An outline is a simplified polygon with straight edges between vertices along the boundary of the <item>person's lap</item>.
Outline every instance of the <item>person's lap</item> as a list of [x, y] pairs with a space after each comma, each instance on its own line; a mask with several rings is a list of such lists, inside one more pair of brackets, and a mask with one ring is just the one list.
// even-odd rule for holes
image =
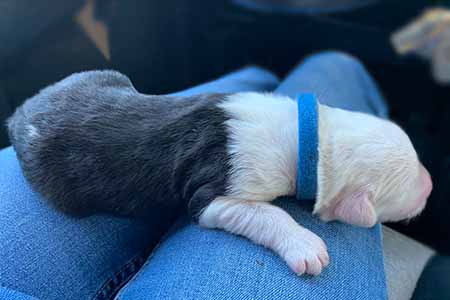
[[[97, 216], [81, 219], [76, 219], [63, 215], [47, 205], [43, 198], [32, 191], [23, 177], [13, 149], [9, 148], [0, 151], [0, 248], [0, 299], [20, 299], [17, 291], [42, 299], [109, 299], [140, 267], [154, 244], [159, 240], [164, 228], [157, 220], [148, 221], [123, 219], [107, 216]], [[271, 73], [253, 66], [228, 75], [215, 81], [184, 91], [195, 95], [197, 89], [215, 91], [233, 92], [254, 90], [259, 91], [271, 91], [278, 85], [278, 79]]]
[[47, 205], [43, 199], [32, 191], [23, 177], [13, 149], [9, 148], [0, 152], [0, 200], [0, 286], [25, 293], [40, 299], [91, 299], [97, 293], [104, 295], [111, 294], [141, 266], [147, 249], [153, 242], [157, 235], [148, 224], [138, 220], [121, 219], [107, 216], [95, 216], [82, 219], [76, 219], [63, 215]]
[[[320, 278], [296, 277], [275, 254], [244, 239], [222, 232], [203, 229], [190, 223], [182, 223], [158, 248], [137, 275], [118, 295], [117, 299], [209, 299], [220, 296], [246, 299], [289, 298], [305, 299], [310, 296], [334, 299], [351, 297], [377, 299], [385, 299], [385, 285], [381, 253], [379, 226], [371, 230], [356, 228], [336, 223], [324, 225], [290, 199], [278, 202], [301, 223], [321, 236], [328, 244], [332, 262]], [[0, 186], [0, 227], [0, 285], [44, 299], [108, 299], [139, 266], [146, 249], [155, 242], [155, 234], [149, 225], [142, 222], [103, 216], [77, 220], [63, 216], [47, 206], [39, 196], [32, 192], [24, 180], [12, 150], [8, 149], [0, 153], [0, 182], [7, 184]], [[292, 96], [299, 92], [317, 92], [320, 101], [336, 106], [376, 113], [385, 111], [381, 98], [372, 99], [378, 92], [364, 94], [368, 87], [358, 80], [366, 81], [360, 65], [351, 58], [335, 54], [328, 54], [319, 59], [312, 57], [275, 91]], [[218, 81], [185, 91], [184, 95], [207, 92], [270, 91], [276, 87], [277, 79], [271, 74], [260, 69], [248, 69], [242, 73], [236, 73]], [[329, 76], [321, 76], [323, 69], [335, 67], [335, 76], [344, 71], [355, 76], [351, 81]], [[317, 85], [306, 85], [308, 77]]]
[[[117, 298], [121, 300], [136, 299], [325, 299], [386, 299], [386, 285], [383, 265], [380, 226], [370, 229], [358, 228], [339, 223], [325, 224], [311, 215], [307, 205], [302, 207], [292, 199], [281, 199], [276, 202], [286, 210], [300, 223], [322, 237], [328, 246], [331, 263], [319, 277], [299, 276], [294, 275], [283, 261], [272, 252], [243, 238], [231, 235], [225, 232], [204, 229], [186, 220], [182, 221], [160, 245], [137, 275], [122, 289]], [[384, 102], [366, 71], [356, 60], [346, 55], [334, 53], [326, 53], [311, 57], [291, 73], [274, 92], [294, 97], [301, 92], [314, 92], [323, 104], [361, 111], [386, 117], [387, 112]]]

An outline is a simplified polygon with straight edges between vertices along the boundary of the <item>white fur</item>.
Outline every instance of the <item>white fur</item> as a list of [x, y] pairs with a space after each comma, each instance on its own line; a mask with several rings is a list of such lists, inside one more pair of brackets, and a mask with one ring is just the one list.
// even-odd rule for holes
[[230, 141], [228, 147], [229, 154], [231, 158], [231, 165], [230, 184], [228, 188], [228, 195], [235, 198], [250, 199], [254, 201], [270, 201], [279, 196], [295, 194], [297, 170], [297, 150], [298, 146], [297, 119], [297, 105], [291, 98], [269, 94], [247, 93], [239, 93], [229, 97], [221, 106], [231, 117], [226, 124], [229, 131]]
[[370, 199], [378, 217], [378, 221], [396, 221], [407, 216], [400, 214], [401, 209], [411, 204], [421, 187], [417, 184], [419, 177], [419, 162], [415, 151], [407, 135], [394, 123], [361, 113], [351, 112], [322, 105], [319, 105], [319, 134], [320, 140], [318, 174], [318, 195], [314, 210], [318, 214], [326, 221], [334, 218], [326, 208], [333, 208], [338, 200], [347, 195], [341, 193], [346, 189], [352, 191], [364, 189], [370, 194]]
[[[220, 106], [231, 117], [226, 123], [230, 138], [228, 146], [231, 168], [226, 195], [216, 198], [202, 213], [199, 219], [200, 225], [210, 228], [218, 228], [241, 235], [278, 253], [296, 273], [319, 274], [329, 260], [325, 245], [322, 240], [313, 233], [299, 225], [284, 211], [267, 202], [284, 195], [294, 195], [296, 191], [298, 136], [297, 103], [290, 98], [271, 94], [239, 93], [228, 97]], [[323, 221], [339, 220], [361, 226], [371, 226], [377, 221], [397, 220], [417, 214], [423, 208], [424, 202], [413, 201], [423, 189], [424, 177], [415, 151], [407, 135], [395, 124], [369, 115], [332, 108], [319, 104], [319, 144], [318, 193], [314, 211]]]
[[329, 264], [329, 258], [325, 243], [315, 234], [296, 223], [291, 216], [281, 209], [268, 203], [257, 201], [242, 201], [235, 199], [223, 197], [217, 199], [210, 204], [203, 213], [200, 218], [200, 225], [209, 228], [220, 228], [232, 233], [244, 236], [256, 243], [264, 246], [274, 251], [284, 259], [292, 270], [300, 275], [306, 273], [314, 275], [319, 275], [323, 268]]
[[27, 125], [26, 128], [28, 132], [28, 137], [32, 139], [38, 138], [40, 136], [38, 131], [36, 127], [32, 125]]

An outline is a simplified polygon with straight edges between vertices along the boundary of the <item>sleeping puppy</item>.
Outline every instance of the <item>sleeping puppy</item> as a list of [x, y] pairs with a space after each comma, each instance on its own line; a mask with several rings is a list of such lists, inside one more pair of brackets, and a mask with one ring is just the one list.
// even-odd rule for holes
[[[199, 95], [191, 97], [151, 96], [138, 93], [125, 75], [111, 71], [92, 71], [73, 75], [43, 90], [18, 109], [9, 121], [9, 133], [25, 176], [34, 188], [61, 211], [81, 216], [105, 212], [126, 216], [153, 217], [161, 215], [174, 216], [186, 210], [204, 227], [221, 229], [243, 236], [274, 251], [283, 258], [294, 272], [317, 275], [329, 262], [326, 246], [318, 236], [296, 223], [290, 215], [270, 202], [280, 196], [295, 195], [298, 157], [298, 115], [296, 102], [291, 98], [269, 94], [248, 93]], [[394, 221], [413, 217], [423, 209], [432, 187], [430, 176], [421, 164], [407, 135], [395, 124], [369, 115], [337, 109], [318, 104], [319, 155], [317, 173], [317, 198], [313, 212], [325, 221], [337, 220], [358, 226], [371, 227], [377, 222]]]

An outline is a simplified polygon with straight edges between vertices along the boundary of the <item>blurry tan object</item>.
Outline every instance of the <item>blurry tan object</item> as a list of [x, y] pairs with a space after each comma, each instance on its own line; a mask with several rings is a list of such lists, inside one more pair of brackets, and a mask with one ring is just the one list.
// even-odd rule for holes
[[385, 226], [382, 226], [384, 265], [389, 300], [410, 300], [412, 296], [422, 273], [427, 263], [435, 254], [434, 250], [404, 235]]
[[402, 28], [391, 36], [391, 41], [397, 53], [401, 55], [410, 54], [416, 54], [428, 60], [431, 60], [433, 76], [435, 80], [441, 83], [450, 83], [450, 10], [442, 8], [433, 8], [428, 10], [418, 18], [414, 20], [409, 24]]
[[110, 60], [110, 53], [109, 40], [108, 29], [106, 25], [101, 21], [95, 20], [94, 15], [95, 0], [87, 0], [85, 4], [75, 17], [76, 21], [85, 33], [91, 40], [98, 49], [107, 60]]

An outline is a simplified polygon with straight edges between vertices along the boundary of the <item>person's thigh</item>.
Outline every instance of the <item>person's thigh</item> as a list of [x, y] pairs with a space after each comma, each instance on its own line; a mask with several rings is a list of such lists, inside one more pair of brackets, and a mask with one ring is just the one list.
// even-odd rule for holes
[[314, 93], [320, 103], [344, 109], [363, 112], [386, 118], [388, 114], [388, 109], [386, 103], [372, 78], [363, 65], [355, 58], [347, 54], [336, 52], [325, 52], [308, 57], [301, 65], [293, 70], [274, 92], [295, 98], [300, 93]]
[[12, 147], [0, 152], [0, 286], [11, 290], [15, 290], [42, 299], [107, 299], [108, 295], [114, 294], [123, 282], [128, 279], [143, 262], [147, 251], [158, 235], [149, 224], [138, 220], [130, 220], [104, 216], [96, 216], [80, 219], [72, 218], [61, 214], [48, 205], [45, 200], [31, 190], [24, 178]]
[[274, 90], [279, 84], [279, 79], [272, 73], [259, 67], [251, 66], [226, 75], [216, 80], [199, 85], [180, 92], [173, 93], [169, 95], [183, 96], [185, 97], [203, 93], [232, 93], [254, 91], [265, 92]]
[[[387, 295], [382, 253], [380, 225], [370, 229], [359, 228], [335, 222], [326, 224], [311, 215], [310, 207], [295, 202], [295, 198], [277, 200], [278, 204], [292, 215], [296, 221], [317, 234], [327, 243], [331, 263], [318, 277], [296, 276], [276, 254], [243, 238], [220, 231], [204, 229], [193, 223], [186, 221], [173, 231], [158, 248], [139, 273], [120, 292], [117, 298], [121, 300], [150, 299], [331, 299], [386, 299]], [[354, 59], [342, 54], [330, 53], [311, 57], [293, 71], [275, 92], [293, 97], [302, 92], [315, 92], [321, 101], [328, 104], [385, 116], [386, 110], [384, 103], [363, 67]]]
[[[23, 176], [15, 154], [11, 147], [0, 151], [0, 299], [28, 299], [19, 292], [41, 299], [110, 299], [125, 282], [139, 269], [151, 249], [165, 230], [168, 220], [133, 220], [108, 216], [95, 216], [79, 219], [69, 217], [58, 212], [48, 205], [39, 195], [32, 191]], [[232, 92], [252, 90], [267, 91], [273, 90], [278, 85], [278, 79], [271, 73], [259, 68], [247, 68], [195, 88], [190, 89], [178, 95], [188, 95], [200, 92]]]

